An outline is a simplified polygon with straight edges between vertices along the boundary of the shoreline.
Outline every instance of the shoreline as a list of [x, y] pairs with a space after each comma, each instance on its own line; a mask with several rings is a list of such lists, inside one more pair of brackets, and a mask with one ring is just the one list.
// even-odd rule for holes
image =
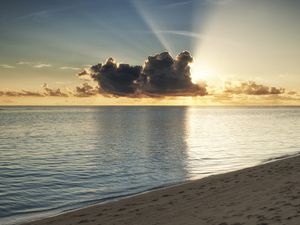
[[[252, 167], [227, 173], [209, 176], [201, 179], [183, 182], [169, 186], [156, 188], [138, 194], [123, 197], [105, 202], [92, 205], [82, 208], [66, 211], [60, 214], [46, 218], [20, 224], [24, 225], [65, 224], [127, 224], [214, 224], [260, 224], [300, 224], [300, 155], [296, 154], [277, 159]], [[264, 204], [257, 205], [262, 200]], [[293, 196], [289, 196], [292, 192]], [[290, 202], [294, 200], [294, 204]]]

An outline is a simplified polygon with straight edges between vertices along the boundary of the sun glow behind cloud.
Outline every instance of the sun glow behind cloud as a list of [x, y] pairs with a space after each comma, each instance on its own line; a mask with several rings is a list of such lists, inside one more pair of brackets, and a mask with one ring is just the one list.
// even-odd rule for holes
[[199, 64], [196, 60], [190, 65], [191, 69], [191, 74], [192, 82], [196, 84], [201, 81], [204, 81], [208, 79], [210, 75], [214, 74], [213, 73], [212, 70], [208, 68], [204, 65], [200, 63]]
[[[210, 25], [210, 19], [220, 5], [215, 3], [220, 1], [206, 1], [206, 3], [200, 2], [195, 2], [195, 9], [193, 17], [193, 29], [191, 37], [193, 38], [193, 46], [192, 53], [194, 57], [194, 61], [191, 67], [191, 71], [192, 83], [196, 83], [204, 81], [209, 83], [215, 85], [216, 80], [220, 79], [217, 74], [218, 68], [213, 67], [210, 65], [217, 65], [213, 63], [206, 60], [208, 59], [203, 58], [203, 50], [206, 43], [212, 39], [217, 39], [210, 36], [207, 32]], [[205, 10], [202, 9], [205, 8]]]
[[[207, 21], [207, 17], [206, 13], [203, 13], [203, 6], [209, 11], [213, 11], [211, 10], [219, 5], [207, 3], [206, 4], [198, 5], [198, 2], [193, 2], [194, 6], [193, 15], [194, 13], [192, 24], [193, 22], [193, 31], [175, 30], [164, 30], [162, 26], [159, 23], [158, 19], [153, 16], [146, 4], [146, 2], [134, 0], [131, 1], [138, 13], [148, 26], [151, 31], [155, 36], [160, 43], [163, 48], [165, 48], [161, 50], [166, 50], [172, 55], [174, 55], [174, 46], [171, 46], [170, 42], [168, 39], [169, 35], [184, 36], [194, 43], [193, 45], [193, 49], [190, 50], [194, 56], [194, 61], [191, 65], [191, 72], [192, 82], [196, 84], [210, 78], [215, 75], [215, 69], [209, 68], [207, 64], [201, 62], [201, 48], [203, 40], [206, 38], [204, 34]], [[183, 50], [187, 50], [189, 49], [181, 49]]]

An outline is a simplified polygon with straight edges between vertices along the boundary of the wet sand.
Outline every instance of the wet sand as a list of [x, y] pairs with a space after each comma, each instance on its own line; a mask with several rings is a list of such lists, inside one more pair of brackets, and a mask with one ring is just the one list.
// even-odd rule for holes
[[285, 159], [250, 168], [224, 174], [212, 176], [198, 180], [189, 182], [176, 186], [153, 191], [117, 201], [104, 204], [96, 205], [44, 219], [28, 223], [26, 225], [122, 225], [206, 225], [282, 225], [300, 225], [300, 156], [297, 156]]

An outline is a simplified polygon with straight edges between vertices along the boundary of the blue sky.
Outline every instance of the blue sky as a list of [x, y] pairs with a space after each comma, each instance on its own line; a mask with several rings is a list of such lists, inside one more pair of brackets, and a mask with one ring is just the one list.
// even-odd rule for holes
[[[96, 60], [103, 60], [109, 56], [113, 56], [129, 62], [138, 64], [142, 63], [141, 59], [146, 58], [149, 54], [158, 52], [164, 50], [164, 47], [155, 36], [142, 16], [139, 12], [134, 1], [122, 0], [105, 0], [97, 1], [93, 0], [53, 1], [37, 1], [30, 0], [26, 1], [2, 1], [1, 14], [1, 51], [6, 53], [1, 55], [1, 61], [12, 63], [17, 60], [35, 61], [37, 59], [45, 62], [50, 61], [54, 63], [70, 63], [78, 65], [92, 63]], [[143, 1], [140, 5], [149, 13], [161, 31], [166, 30], [192, 30], [193, 17], [193, 7], [195, 3], [191, 1], [182, 2], [166, 1]], [[174, 45], [174, 51], [191, 50], [191, 39], [173, 35], [168, 35], [168, 42]], [[175, 44], [180, 41], [180, 45]]]
[[[8, 1], [4, 0], [0, 11], [0, 27], [1, 31], [0, 38], [0, 64], [14, 66], [19, 62], [28, 62], [34, 64], [41, 64], [52, 65], [43, 69], [43, 71], [31, 68], [24, 64], [13, 70], [1, 69], [1, 74], [7, 74], [12, 76], [0, 77], [3, 81], [1, 87], [21, 88], [18, 82], [14, 82], [15, 79], [22, 79], [26, 76], [31, 79], [25, 81], [26, 85], [32, 89], [39, 83], [48, 82], [53, 83], [55, 79], [59, 82], [74, 82], [69, 79], [75, 71], [61, 70], [56, 69], [62, 67], [82, 68], [87, 64], [91, 64], [102, 61], [111, 56], [122, 62], [126, 62], [134, 64], [142, 64], [148, 55], [167, 50], [157, 37], [163, 34], [168, 39], [168, 43], [176, 54], [184, 50], [191, 50], [193, 38], [163, 32], [177, 30], [188, 31], [192, 29], [194, 7], [196, 3], [192, 1], [172, 1], [168, 0], [160, 1], [103, 0], [98, 1], [92, 0], [72, 0], [67, 1], [49, 0], [38, 1], [34, 0], [23, 1], [13, 0]], [[153, 31], [139, 10], [147, 12], [156, 25], [157, 32], [162, 34], [153, 33]], [[209, 6], [204, 2], [203, 10]]]

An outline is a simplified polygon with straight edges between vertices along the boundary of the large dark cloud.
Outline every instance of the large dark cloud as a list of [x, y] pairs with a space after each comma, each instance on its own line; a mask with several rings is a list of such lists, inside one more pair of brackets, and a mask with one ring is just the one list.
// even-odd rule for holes
[[[110, 57], [104, 64], [100, 63], [95, 65], [90, 68], [90, 75], [94, 80], [98, 82], [99, 86], [99, 90], [109, 94], [121, 96], [125, 96], [130, 95], [135, 93], [137, 89], [137, 80], [141, 73], [142, 67], [140, 66], [132, 66], [128, 64], [118, 64]], [[87, 71], [78, 74], [81, 76], [87, 75]]]
[[189, 64], [193, 62], [193, 59], [189, 52], [185, 51], [177, 55], [174, 60], [167, 51], [153, 56], [149, 56], [147, 61], [145, 63], [142, 76], [144, 76], [144, 92], [149, 93], [167, 95], [207, 95], [206, 87], [194, 84], [191, 80], [190, 68]]
[[253, 81], [249, 81], [247, 82], [243, 82], [236, 85], [235, 85], [231, 82], [226, 82], [225, 84], [225, 88], [224, 92], [230, 94], [236, 94], [255, 95], [275, 95], [284, 94], [286, 89], [274, 87], [269, 87], [261, 84], [257, 84], [257, 83]]
[[160, 53], [153, 56], [149, 56], [145, 62], [144, 66], [132, 66], [128, 64], [117, 64], [111, 57], [103, 64], [100, 63], [95, 65], [90, 68], [85, 70], [78, 74], [79, 77], [86, 77], [88, 76], [98, 82], [99, 86], [99, 92], [103, 94], [108, 94], [116, 96], [138, 97], [145, 96], [159, 97], [166, 96], [206, 95], [207, 93], [205, 84], [197, 85], [192, 83], [191, 80], [190, 68], [189, 64], [193, 62], [193, 59], [189, 52], [185, 51], [177, 55], [175, 59], [167, 52]]

